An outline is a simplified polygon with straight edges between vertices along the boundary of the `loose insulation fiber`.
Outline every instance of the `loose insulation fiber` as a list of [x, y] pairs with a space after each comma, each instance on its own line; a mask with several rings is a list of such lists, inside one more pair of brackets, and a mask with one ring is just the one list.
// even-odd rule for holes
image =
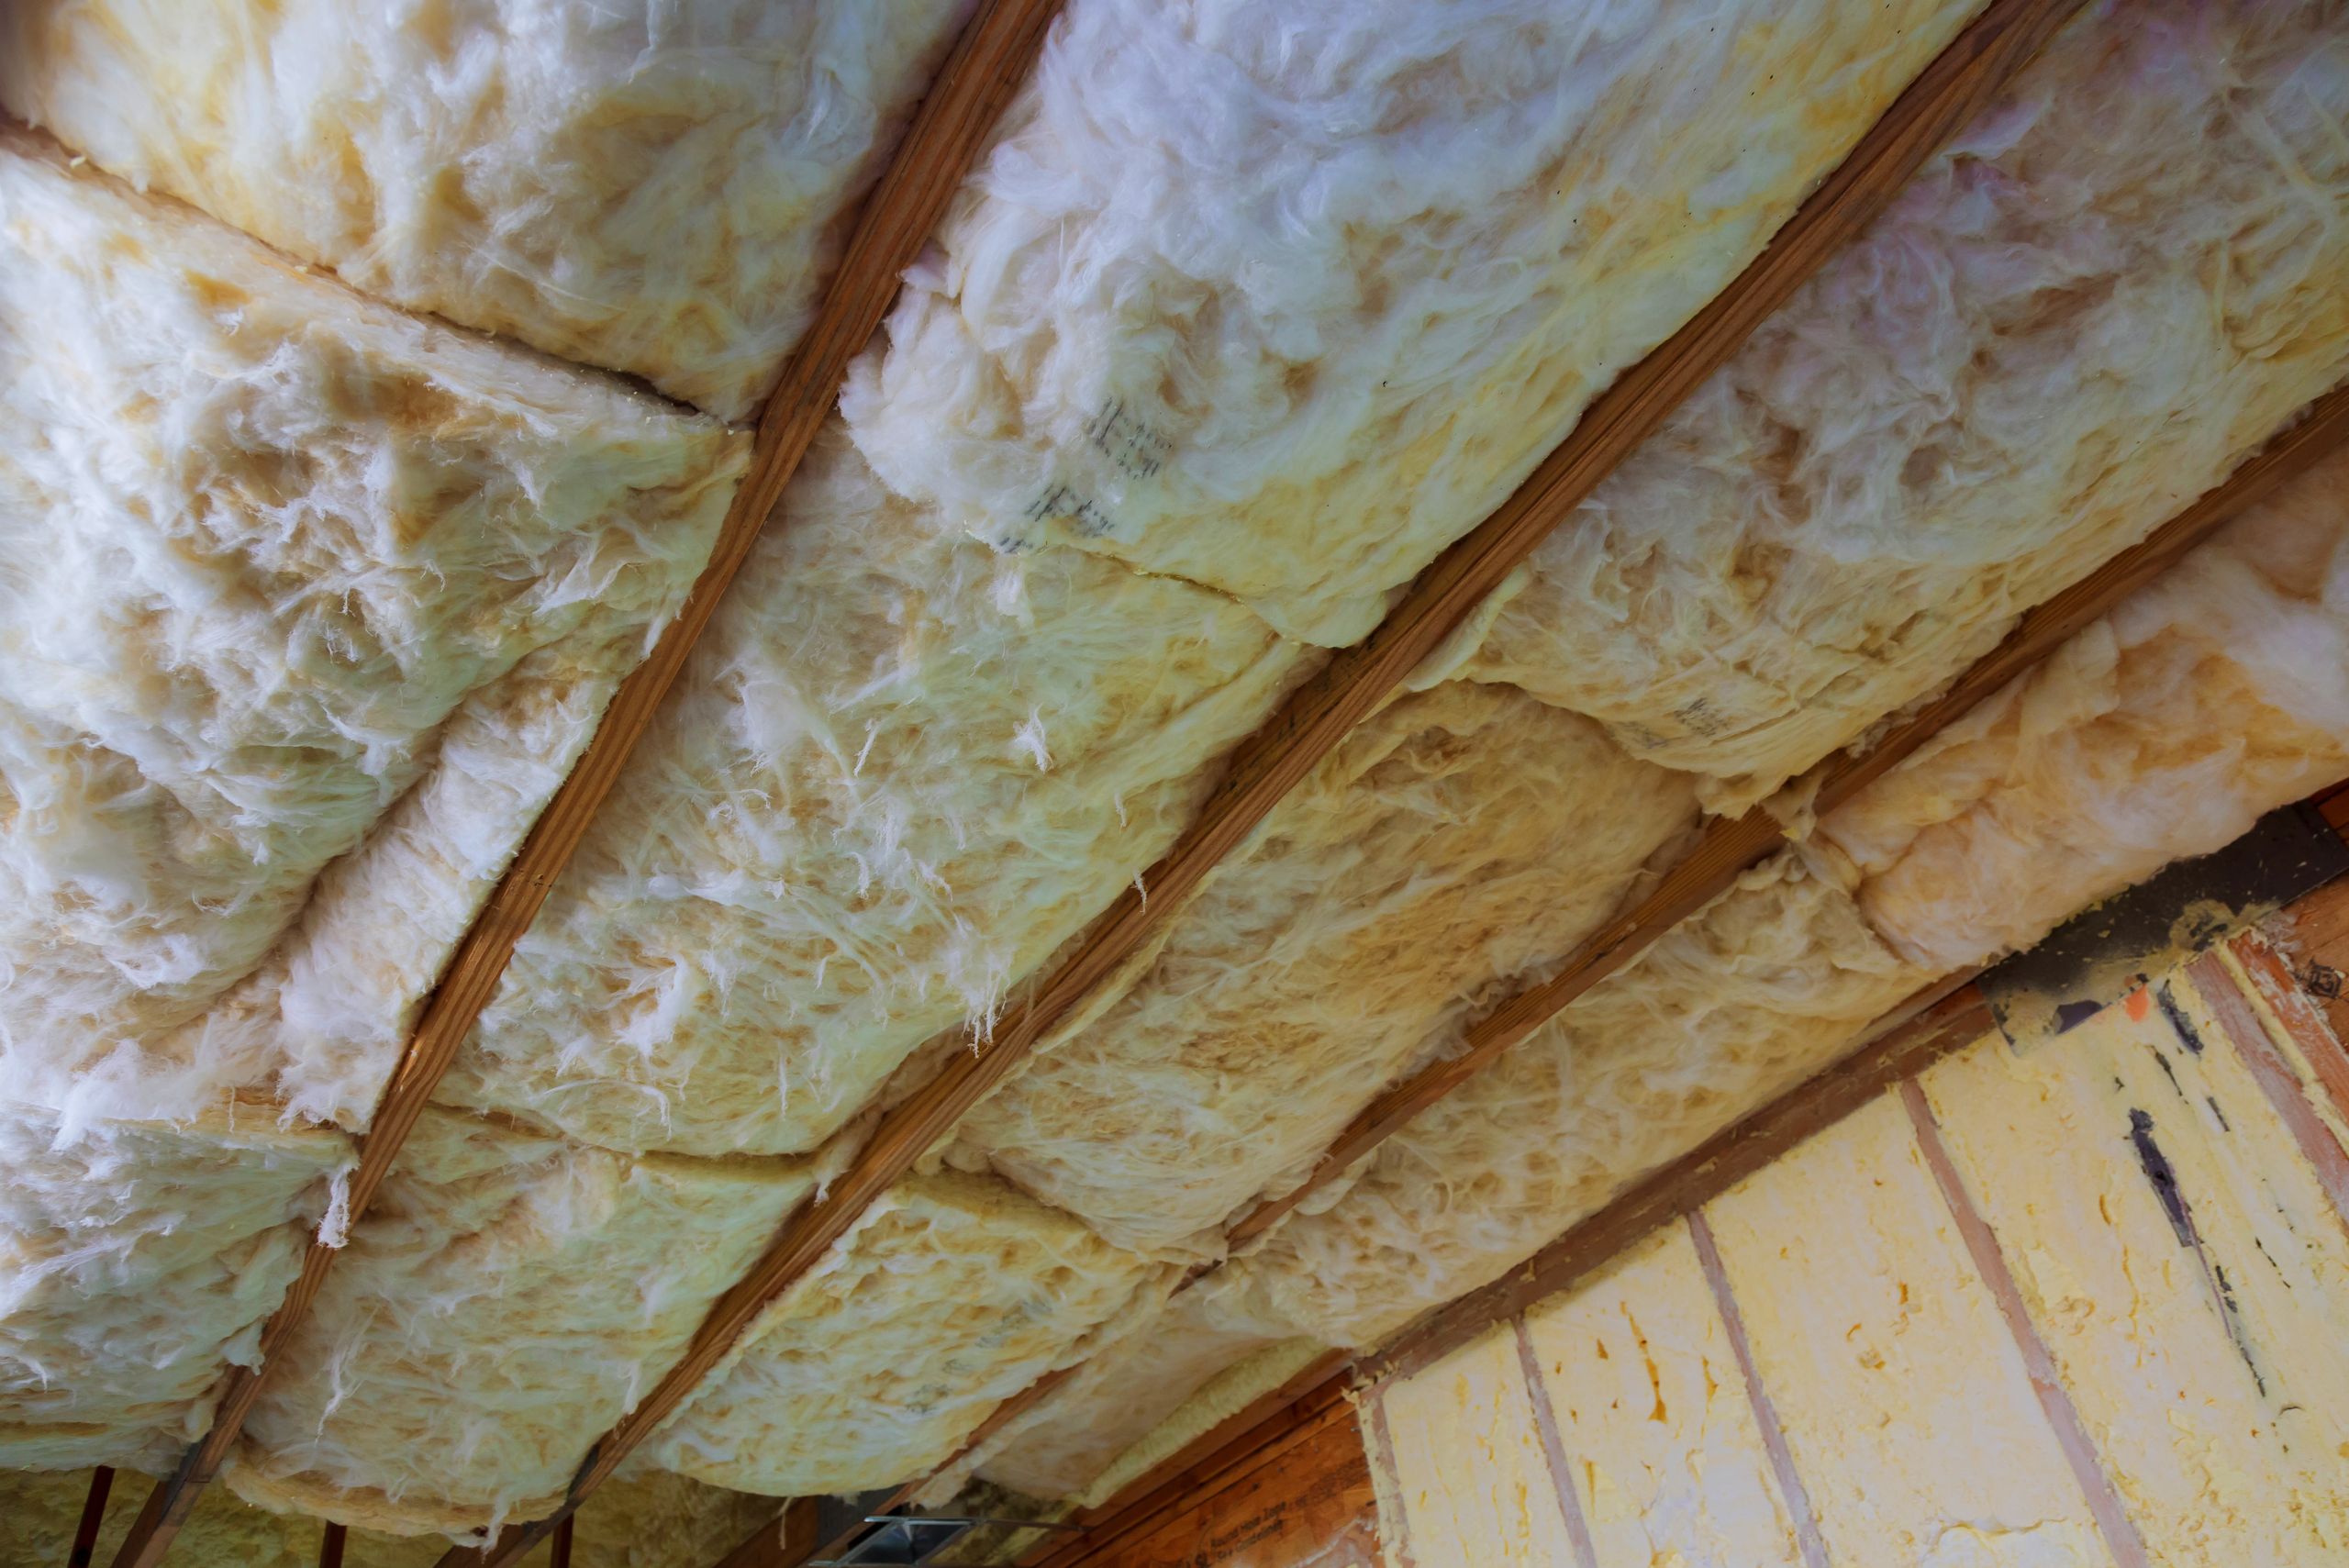
[[[13, 977], [0, 999], [0, 1093], [106, 1117], [189, 1116], [225, 1089], [253, 1087], [309, 1114], [363, 1120], [390, 1058], [293, 1062], [274, 1029], [215, 1030], [191, 1021], [259, 961], [302, 908], [321, 867], [357, 846], [395, 802], [432, 780], [440, 740], [462, 732], [474, 773], [536, 781], [540, 735], [500, 732], [504, 709], [528, 682], [556, 704], [586, 690], [583, 723], [679, 600], [707, 552], [746, 442], [624, 387], [373, 305], [176, 204], [137, 195], [24, 131], [0, 130], [0, 953]], [[519, 836], [482, 851], [502, 860]]]
[[1341, 646], [1367, 634], [1394, 590], [1503, 499], [1569, 428], [1592, 396], [1727, 284], [1975, 9], [1974, 0], [1615, 0], [1562, 10], [1543, 0], [1293, 0], [1275, 6], [1243, 1], [1074, 0], [1024, 95], [938, 236], [939, 254], [911, 276], [900, 351], [852, 390], [848, 411], [877, 471], [899, 493], [937, 504], [952, 524], [1009, 548], [1063, 542], [1237, 595], [1289, 636]]
[[902, 1482], [946, 1460], [997, 1404], [1052, 1368], [1082, 1360], [1125, 1330], [1124, 1314], [1150, 1311], [1171, 1282], [1167, 1269], [1108, 1246], [1074, 1218], [1045, 1207], [995, 1179], [949, 1172], [900, 1181], [831, 1253], [765, 1311], [731, 1358], [640, 1451], [643, 1462], [731, 1488], [788, 1496], [852, 1492]]
[[1356, 1111], [1442, 1029], [1454, 1036], [1473, 1006], [1515, 988], [1528, 971], [1557, 961], [1613, 912], [1652, 856], [1692, 824], [1697, 807], [1687, 778], [1629, 758], [1595, 724], [1505, 688], [1454, 682], [1397, 700], [1364, 724], [1284, 801], [1256, 837], [1177, 917], [1152, 963], [1088, 1029], [1033, 1060], [1024, 1074], [965, 1118], [954, 1162], [985, 1164], [1127, 1246], [1166, 1246], [1226, 1218], [1267, 1187], [1291, 1187]]
[[429, 1108], [371, 1211], [356, 1224], [333, 1272], [249, 1421], [226, 1483], [250, 1500], [395, 1534], [463, 1533], [515, 1517], [539, 1518], [559, 1499], [593, 1439], [624, 1414], [679, 1357], [713, 1301], [745, 1272], [792, 1209], [814, 1191], [816, 1173], [807, 1161], [624, 1156]]
[[2232, 843], [2262, 814], [2349, 774], [2349, 454], [2337, 455], [2303, 475], [1939, 736], [1821, 824], [1820, 839], [1849, 860], [1862, 910], [1909, 961], [1943, 971], [1978, 964], [2032, 943], [2075, 910], [2145, 879], [2171, 861]]
[[1633, 754], [1720, 777], [1725, 803], [1762, 795], [1989, 650], [2019, 612], [2082, 575], [2218, 481], [2299, 407], [2349, 373], [2349, 43], [2337, 7], [2321, 0], [2162, 0], [2087, 8], [1993, 106], [1932, 160], [1891, 210], [1820, 272], [1534, 553], [1530, 586], [1503, 609], [1468, 675], [1505, 680], [1605, 722]]
[[1237, 605], [1073, 550], [1001, 556], [886, 491], [836, 428], [818, 445], [520, 950], [489, 1010], [439, 1091], [445, 1101], [525, 1116], [604, 1147], [707, 1153], [807, 1151], [843, 1124], [909, 1052], [932, 1035], [992, 1014], [1008, 985], [1070, 938], [1171, 843], [1213, 781], [1208, 764], [1270, 710], [1306, 656]]
[[1831, 1062], [1863, 1027], [1932, 977], [1896, 956], [1872, 931], [1851, 899], [1787, 850], [1743, 874], [1731, 890], [1383, 1143], [1348, 1192], [1325, 1212], [1292, 1217], [1253, 1253], [1226, 1267], [1234, 1307], [1273, 1330], [1286, 1325], [1339, 1345], [1370, 1345], [1418, 1313], [1497, 1276], [1622, 1189]]
[[302, 1252], [351, 1157], [349, 1140], [335, 1131], [278, 1131], [274, 1106], [242, 1106], [206, 1114], [184, 1125], [88, 1119], [73, 1123], [50, 1109], [0, 1101], [0, 1467], [61, 1469], [100, 1463], [164, 1473], [208, 1425], [217, 1382], [232, 1364], [255, 1365], [262, 1325], [298, 1271]]
[[853, 212], [968, 8], [964, 0], [685, 0], [685, 4], [566, 5], [558, 0], [396, 0], [384, 6], [250, 0], [28, 0], [0, 17], [0, 101], [136, 183], [169, 192], [390, 302], [513, 337], [573, 361], [640, 374], [669, 394], [732, 420], [752, 415], [807, 320]]

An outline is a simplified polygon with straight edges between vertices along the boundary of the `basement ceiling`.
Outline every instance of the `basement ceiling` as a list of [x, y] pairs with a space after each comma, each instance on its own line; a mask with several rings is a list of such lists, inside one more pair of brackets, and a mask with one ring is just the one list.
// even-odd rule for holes
[[[1204, 1385], [1193, 1420], [1500, 1275], [1622, 1187], [1834, 1060], [1903, 1000], [2349, 772], [2349, 460], [2331, 459], [2349, 338], [2349, 11], [2318, 0], [1196, 4], [681, 4], [651, 9], [24, 0], [0, 22], [0, 1465], [171, 1472], [208, 1431], [238, 1496], [384, 1531], [472, 1540], [565, 1507], [600, 1463], [782, 1496], [982, 1477], [1049, 1497], [1082, 1495]], [[1530, 989], [1588, 971], [1587, 995], [1374, 1138], [1380, 1093], [1418, 1095]], [[523, 861], [529, 919], [474, 1019], [442, 977], [506, 940], [500, 881], [559, 789], [576, 850]], [[1529, 516], [1554, 525], [1438, 617], [1451, 545]], [[2022, 625], [2035, 662], [1958, 714], [1932, 703]], [[1839, 756], [1897, 744], [1905, 762], [1839, 791]], [[1660, 365], [1693, 385], [1607, 435]], [[458, 1016], [445, 1072], [412, 1043]], [[1541, 514], [1568, 458], [1591, 482]], [[1699, 340], [1746, 300], [1759, 328]], [[2023, 621], [2068, 590], [2088, 613]]]

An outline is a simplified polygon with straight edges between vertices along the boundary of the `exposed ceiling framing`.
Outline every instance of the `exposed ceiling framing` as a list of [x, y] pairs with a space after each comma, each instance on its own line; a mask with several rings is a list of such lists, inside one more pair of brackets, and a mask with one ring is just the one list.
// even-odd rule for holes
[[[1927, 159], [1976, 117], [2074, 13], [2082, 0], [1995, 0], [1906, 91], [1749, 267], [1678, 332], [1615, 382], [1511, 499], [1431, 564], [1367, 640], [1340, 653], [1234, 753], [1227, 776], [1173, 849], [1100, 916], [1072, 957], [1025, 994], [990, 1033], [884, 1118], [842, 1176], [790, 1219], [751, 1271], [715, 1303], [686, 1353], [627, 1415], [591, 1447], [557, 1513], [507, 1530], [486, 1549], [451, 1551], [442, 1566], [508, 1564], [550, 1535], [720, 1363], [755, 1320], [1067, 1015], [1126, 961], [1305, 776], [1417, 669], [1538, 544], [1823, 264], [1884, 212]], [[875, 331], [913, 261], [1034, 61], [1058, 0], [986, 0], [963, 35], [861, 217], [823, 306], [760, 417], [752, 464], [729, 511], [717, 550], [682, 612], [614, 699], [595, 737], [451, 959], [384, 1093], [351, 1184], [351, 1213], [362, 1214], [624, 765], [831, 408], [848, 365]], [[2295, 426], [2148, 539], [2025, 616], [2004, 643], [1863, 756], [1841, 755], [1824, 766], [1814, 800], [1822, 811], [1852, 795], [2192, 549], [2229, 518], [2349, 439], [2349, 388], [2324, 397]], [[1700, 844], [1639, 905], [1582, 944], [1554, 977], [1517, 995], [1469, 1031], [1469, 1051], [1388, 1088], [1347, 1128], [1303, 1186], [1247, 1214], [1227, 1234], [1233, 1246], [1263, 1234], [1319, 1186], [1640, 952], [1784, 840], [1776, 818], [1752, 811], [1711, 823]], [[118, 1568], [150, 1568], [228, 1454], [279, 1351], [314, 1305], [337, 1250], [313, 1241], [295, 1283], [262, 1333], [262, 1372], [232, 1371], [211, 1429], [152, 1493], [116, 1561]], [[1833, 1094], [1871, 1094], [1942, 1048], [1973, 1018], [1961, 989], [1831, 1073]], [[1664, 1202], [1676, 1165], [1564, 1237], [1534, 1272], [1553, 1290], [1566, 1264]], [[965, 1445], [965, 1452], [1066, 1379], [1064, 1369], [1006, 1403]], [[1725, 1135], [1742, 1161], [1760, 1146], [1743, 1126]], [[1487, 1321], [1493, 1307], [1481, 1292], [1460, 1307]]]

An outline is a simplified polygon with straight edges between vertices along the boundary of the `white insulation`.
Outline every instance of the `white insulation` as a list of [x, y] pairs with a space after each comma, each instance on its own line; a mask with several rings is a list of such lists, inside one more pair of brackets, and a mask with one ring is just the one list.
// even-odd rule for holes
[[239, 1106], [182, 1124], [98, 1120], [70, 1124], [54, 1110], [0, 1101], [0, 1467], [61, 1469], [100, 1463], [164, 1473], [208, 1425], [218, 1382], [231, 1365], [256, 1365], [261, 1325], [298, 1272], [303, 1250], [352, 1158], [349, 1140], [337, 1132], [278, 1130], [273, 1106]]
[[[1887, 1008], [2349, 770], [2349, 459], [2241, 519], [1337, 1179], [1205, 1285], [1175, 1292], [1262, 1195], [1291, 1190], [1381, 1086], [1451, 1050], [1502, 996], [1548, 971], [1686, 852], [1703, 810], [1741, 807], [1953, 678], [2023, 610], [2142, 537], [2349, 373], [2349, 38], [2325, 0], [2099, 0], [1313, 773], [1151, 941], [800, 1280], [632, 1462], [742, 1490], [802, 1496], [895, 1485], [955, 1456], [997, 1405], [1048, 1370], [1102, 1360], [960, 1464], [1030, 1490], [1073, 1496], [1193, 1415], [1492, 1279], [1642, 1175], [1832, 1061]], [[394, 1532], [462, 1535], [543, 1507], [886, 1102], [992, 1026], [1191, 822], [1233, 748], [1531, 471], [1591, 400], [1734, 276], [1976, 8], [1975, 0], [1074, 0], [348, 1246], [226, 1483], [263, 1504]], [[750, 438], [746, 414], [807, 318], [851, 213], [962, 21], [960, 0], [682, 0], [661, 6], [34, 0], [0, 18], [0, 1464], [155, 1466], [202, 1427], [209, 1389], [251, 1347], [453, 943], [707, 556]]]
[[1531, 584], [1505, 608], [1467, 674], [1507, 681], [1606, 722], [1632, 753], [1710, 775], [1724, 804], [1765, 794], [1993, 647], [2018, 612], [2079, 577], [2210, 487], [2349, 368], [2349, 40], [2327, 5], [2164, 3], [2089, 6], [1999, 100], [1928, 164], [1888, 214], [1830, 263], [1534, 553]]
[[226, 1483], [248, 1499], [393, 1534], [460, 1533], [543, 1515], [559, 1499], [594, 1438], [627, 1412], [679, 1356], [715, 1298], [745, 1272], [789, 1212], [815, 1190], [816, 1173], [807, 1161], [630, 1158], [437, 1110], [427, 1110], [370, 1213], [361, 1219], [247, 1426]]
[[[620, 388], [373, 305], [175, 205], [137, 196], [24, 133], [0, 128], [0, 1093], [106, 1118], [190, 1115], [226, 1091], [254, 1086], [310, 1115], [362, 1122], [392, 1060], [386, 1052], [312, 1051], [265, 996], [204, 1017], [295, 921], [325, 866], [400, 855], [366, 839], [395, 804], [447, 790], [434, 755], [444, 737], [458, 742], [461, 769], [497, 790], [542, 796], [616, 678], [638, 659], [706, 556], [744, 444], [720, 428]], [[487, 843], [462, 811], [437, 836], [443, 856], [502, 862], [519, 829]], [[377, 930], [362, 962], [413, 962], [394, 933]], [[505, 718], [569, 706], [551, 731]], [[436, 971], [452, 931], [435, 940], [424, 967]]]
[[640, 374], [667, 394], [731, 420], [751, 417], [812, 312], [849, 220], [969, 7], [963, 0], [718, 0], [584, 6], [556, 0], [403, 0], [351, 6], [333, 0], [30, 0], [0, 12], [0, 103], [136, 183], [171, 193], [380, 298], [521, 340], [574, 361]]
[[1422, 1050], [1442, 1022], [1450, 1044], [1474, 1006], [1515, 988], [1606, 920], [1660, 849], [1676, 845], [1697, 813], [1687, 779], [1626, 756], [1597, 725], [1505, 688], [1454, 682], [1401, 698], [1358, 728], [1171, 924], [1154, 960], [1090, 1026], [1035, 1058], [1023, 1076], [969, 1115], [950, 1161], [985, 1164], [1128, 1246], [1174, 1246], [1194, 1230], [1218, 1227], [1267, 1187], [1292, 1187], [1363, 1103]]
[[903, 1481], [949, 1459], [997, 1404], [1053, 1368], [1076, 1362], [1123, 1333], [1126, 1315], [1153, 1310], [1174, 1272], [1108, 1246], [1078, 1221], [991, 1179], [951, 1172], [907, 1178], [878, 1201], [855, 1230], [763, 1313], [730, 1359], [641, 1451], [642, 1461], [727, 1487], [786, 1496], [854, 1492]]

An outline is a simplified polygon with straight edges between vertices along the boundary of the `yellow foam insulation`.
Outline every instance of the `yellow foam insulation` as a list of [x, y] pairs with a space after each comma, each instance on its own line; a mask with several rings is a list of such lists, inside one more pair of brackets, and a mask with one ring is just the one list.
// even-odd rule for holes
[[931, 1036], [992, 1016], [1009, 984], [1068, 940], [1172, 842], [1214, 780], [1208, 763], [1257, 724], [1300, 667], [1301, 653], [1229, 600], [1070, 550], [1001, 556], [888, 492], [835, 426], [800, 475], [518, 954], [484, 1018], [438, 1091], [444, 1101], [525, 1117], [605, 1147], [713, 1154], [808, 1151], [852, 1117], [908, 1053]]
[[[470, 749], [459, 768], [512, 792], [543, 795], [616, 678], [637, 661], [705, 558], [746, 442], [629, 389], [372, 304], [176, 204], [139, 195], [24, 131], [0, 127], [0, 950], [12, 978], [0, 1000], [0, 1093], [117, 1118], [190, 1115], [225, 1090], [254, 1087], [308, 1115], [363, 1121], [391, 1059], [294, 1043], [265, 998], [204, 1015], [295, 921], [328, 861], [357, 850], [395, 801], [440, 787], [435, 752], [445, 736]], [[486, 835], [461, 812], [437, 835], [451, 856], [502, 862], [519, 834]], [[498, 720], [529, 703], [563, 708], [566, 723], [507, 730]], [[371, 962], [402, 962], [400, 932], [384, 931]]]
[[[589, 1496], [577, 1515], [571, 1560], [575, 1568], [708, 1568], [776, 1512], [775, 1499], [723, 1491], [673, 1474], [608, 1481]], [[271, 1513], [241, 1500], [223, 1485], [206, 1489], [170, 1548], [169, 1562], [188, 1568], [312, 1568], [317, 1560], [323, 1522], [308, 1516]], [[0, 1561], [28, 1564], [64, 1564], [88, 1487], [88, 1472], [46, 1473], [0, 1471]], [[344, 1568], [433, 1568], [447, 1549], [446, 1541], [352, 1529], [346, 1539]], [[136, 1475], [117, 1475], [93, 1558], [98, 1563], [110, 1562], [142, 1500], [148, 1483]], [[551, 1543], [543, 1543], [518, 1560], [518, 1568], [550, 1568]]]
[[1286, 800], [1253, 840], [1179, 917], [1153, 962], [1087, 1029], [1034, 1059], [1025, 1074], [966, 1117], [952, 1161], [990, 1167], [1128, 1246], [1166, 1246], [1224, 1220], [1267, 1188], [1292, 1187], [1356, 1111], [1438, 1034], [1451, 1045], [1468, 1017], [1563, 956], [1614, 911], [1653, 855], [1695, 822], [1696, 804], [1686, 778], [1628, 758], [1595, 724], [1505, 688], [1453, 681], [1397, 701], [1364, 724]]
[[1931, 161], [1891, 211], [1829, 264], [1533, 555], [1531, 584], [1507, 606], [1469, 669], [1603, 719], [1633, 753], [1719, 777], [1728, 802], [1765, 793], [1989, 650], [2017, 615], [2164, 521], [2349, 371], [2349, 148], [2338, 132], [2349, 92], [2349, 43], [2325, 5], [2110, 1], [2087, 9], [1992, 107]]
[[1151, 1310], [1170, 1282], [1168, 1268], [1110, 1247], [1074, 1218], [1037, 1204], [1002, 1182], [952, 1171], [900, 1181], [832, 1251], [762, 1314], [732, 1357], [703, 1383], [691, 1401], [640, 1451], [640, 1461], [730, 1488], [785, 1496], [852, 1492], [897, 1483], [946, 1461], [997, 1404], [1050, 1370], [1082, 1360], [1128, 1329], [1123, 1315]]
[[206, 1114], [186, 1124], [69, 1119], [44, 1108], [0, 1101], [0, 1467], [64, 1469], [99, 1463], [164, 1473], [208, 1426], [218, 1381], [232, 1364], [257, 1364], [261, 1327], [299, 1270], [302, 1252], [351, 1158], [349, 1140], [337, 1132], [278, 1130], [273, 1106], [248, 1106]]
[[1730, 1568], [1802, 1568], [1793, 1521], [1771, 1470], [1745, 1380], [1686, 1224], [1675, 1222], [1625, 1253], [1597, 1277], [1526, 1312], [1525, 1324], [1558, 1426], [1563, 1453], [1594, 1549], [1595, 1568], [1647, 1568], [1676, 1562]]
[[1857, 1563], [1969, 1564], [1969, 1568], [2100, 1568], [2113, 1562], [2038, 1401], [2014, 1341], [1918, 1151], [1909, 1119], [1898, 1100], [1883, 1096], [1714, 1200], [1706, 1209], [1753, 1358], [1831, 1559]]
[[2032, 943], [2075, 909], [2144, 879], [2174, 858], [2214, 850], [2241, 835], [2263, 813], [2349, 773], [2349, 455], [2337, 456], [2302, 476], [1960, 721], [1821, 825], [1821, 837], [1851, 862], [1870, 921], [1912, 961], [1947, 970], [1977, 963]]
[[392, 1533], [466, 1533], [513, 1517], [539, 1518], [559, 1499], [594, 1437], [616, 1421], [677, 1360], [715, 1298], [742, 1274], [817, 1179], [807, 1161], [630, 1158], [437, 1110], [427, 1110], [373, 1207], [359, 1223], [249, 1422], [226, 1483], [250, 1500]]
[[328, 265], [366, 293], [588, 363], [640, 374], [668, 394], [734, 420], [752, 414], [812, 311], [850, 217], [969, 6], [957, 1], [720, 0], [584, 6], [537, 0], [404, 0], [383, 6], [252, 0], [30, 0], [0, 18], [0, 102], [132, 182], [179, 195], [302, 260]]
[[2240, 1562], [2285, 1565], [2337, 1563], [2349, 1552], [2349, 1237], [2317, 1178], [2194, 986], [2175, 974], [2022, 1057], [1996, 1037], [1932, 1069], [1922, 1081], [1964, 1183], [1997, 1236], [2037, 1330], [2154, 1562]]
[[1606, 385], [1728, 283], [1976, 8], [1973, 0], [1908, 0], [1857, 7], [1830, 0], [1648, 0], [1564, 14], [1541, 0], [1160, 6], [1149, 0], [1076, 0], [900, 308], [897, 354], [848, 405], [888, 483], [1007, 548], [1059, 540], [1235, 594], [1291, 636], [1338, 646], [1366, 635], [1395, 589], [1507, 495]]
[[1869, 929], [1850, 899], [1786, 851], [1744, 874], [1731, 890], [1381, 1145], [1353, 1185], [1323, 1212], [1291, 1218], [1256, 1251], [1229, 1266], [1230, 1289], [1269, 1333], [1285, 1324], [1341, 1345], [1372, 1344], [1415, 1316], [1499, 1274], [1620, 1191], [1833, 1061], [1861, 1029], [1930, 977], [1898, 960]]
[[1410, 1379], [1386, 1385], [1381, 1396], [1392, 1447], [1396, 1491], [1415, 1568], [1490, 1568], [1497, 1564], [1566, 1565], [1575, 1562], [1563, 1508], [1546, 1458], [1512, 1326], [1502, 1324]]

